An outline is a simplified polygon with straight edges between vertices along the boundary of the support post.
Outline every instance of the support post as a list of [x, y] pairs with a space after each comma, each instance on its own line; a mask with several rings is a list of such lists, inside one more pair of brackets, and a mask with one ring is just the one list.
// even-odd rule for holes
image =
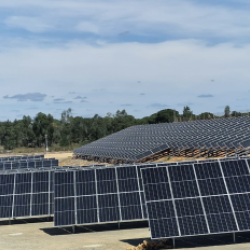
[[46, 152], [47, 154], [49, 150], [48, 145], [48, 137], [46, 133], [45, 136], [45, 140], [46, 148]]
[[233, 234], [233, 243], [237, 242], [236, 241], [236, 237], [234, 232]]
[[118, 229], [120, 229], [120, 223], [118, 221]]
[[76, 226], [72, 226], [72, 230], [73, 234], [75, 234]]
[[176, 242], [174, 237], [172, 240], [173, 250], [176, 246]]

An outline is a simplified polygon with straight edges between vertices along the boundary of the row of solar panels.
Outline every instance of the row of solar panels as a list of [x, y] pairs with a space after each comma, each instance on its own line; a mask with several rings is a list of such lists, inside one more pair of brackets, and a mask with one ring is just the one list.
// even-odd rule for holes
[[[190, 198], [193, 194], [200, 195], [194, 189], [195, 184], [192, 178], [193, 176], [189, 166], [198, 166], [205, 171], [203, 178], [197, 177], [203, 181], [199, 192], [208, 192], [201, 195], [209, 196], [228, 195], [228, 189], [223, 188], [221, 184], [221, 177], [218, 173], [218, 166], [224, 165], [224, 172], [233, 173], [235, 177], [239, 178], [243, 172], [244, 178], [240, 179], [239, 183], [236, 187], [237, 192], [248, 192], [250, 185], [244, 185], [241, 183], [248, 183], [249, 173], [247, 171], [250, 159], [246, 158], [241, 160], [231, 159], [213, 160], [188, 163], [180, 163], [173, 165], [170, 163], [148, 164], [144, 164], [128, 166], [117, 166], [74, 168], [65, 167], [63, 170], [60, 168], [0, 171], [0, 218], [12, 218], [36, 216], [46, 216], [54, 214], [54, 222], [55, 226], [60, 226], [81, 225], [114, 222], [146, 220], [148, 219], [147, 207], [154, 196], [154, 201], [166, 198], [165, 194], [166, 184], [162, 185], [161, 179], [154, 182], [157, 186], [152, 185], [152, 178], [159, 178], [157, 174], [152, 174], [152, 170], [157, 169], [168, 168], [169, 174], [175, 183], [171, 187], [173, 195], [172, 199], [183, 199], [184, 196]], [[146, 174], [147, 178], [151, 178], [149, 183], [145, 181], [144, 192], [142, 182], [141, 169], [149, 169], [151, 174]], [[157, 236], [151, 227], [152, 237]], [[155, 211], [154, 209], [148, 210], [151, 225], [150, 211]], [[186, 181], [185, 176], [191, 176]], [[187, 209], [193, 209], [193, 207], [187, 207]], [[159, 217], [156, 222], [160, 222]], [[231, 179], [229, 181], [233, 183]]]
[[[50, 167], [39, 167], [39, 163], [43, 164], [48, 161], [44, 159], [44, 161], [37, 161], [35, 165], [29, 165], [29, 168], [24, 168], [0, 170], [0, 219], [10, 219], [24, 217], [28, 218], [29, 217], [50, 216], [54, 214], [54, 172], [63, 168], [68, 169], [72, 169], [76, 168], [72, 166], [58, 167], [58, 160], [50, 160]], [[92, 167], [91, 165], [86, 167]], [[98, 167], [102, 165], [97, 165]], [[34, 168], [37, 166], [38, 168]]]
[[[62, 226], [94, 224], [112, 222], [134, 221], [145, 220], [148, 218], [145, 200], [145, 196], [143, 190], [142, 179], [140, 170], [146, 168], [153, 168], [170, 166], [174, 171], [182, 166], [189, 166], [193, 163], [186, 163], [175, 165], [161, 163], [157, 164], [146, 164], [127, 166], [119, 166], [95, 168], [81, 168], [55, 172], [55, 203], [54, 222], [55, 226]], [[219, 161], [238, 169], [238, 164], [243, 164], [247, 165], [250, 160], [248, 158], [240, 160], [233, 160], [223, 159]], [[212, 161], [202, 161], [192, 164], [203, 166], [206, 168], [212, 165], [219, 165], [218, 160]], [[190, 186], [184, 186], [180, 183], [176, 188], [175, 193], [189, 192]], [[174, 174], [182, 175], [181, 171], [178, 173], [174, 172]], [[154, 190], [149, 191], [155, 196]], [[211, 185], [207, 188], [211, 189]], [[159, 189], [159, 196], [161, 192]]]
[[[22, 168], [23, 166], [20, 168], [14, 169], [17, 163], [15, 161], [12, 166], [13, 169], [7, 169], [4, 171], [0, 171], [0, 218], [12, 218], [36, 216], [45, 216], [54, 214], [53, 206], [54, 202], [54, 171], [58, 170], [62, 170], [62, 168], [58, 167], [58, 161], [53, 159], [50, 162], [50, 168], [44, 168], [40, 167], [48, 160], [38, 161], [37, 160], [36, 165], [28, 165], [29, 169]], [[87, 169], [90, 169], [103, 167], [106, 165], [97, 165], [93, 166], [86, 166]], [[68, 171], [76, 168], [72, 166], [63, 167]], [[36, 166], [40, 168], [35, 169]]]
[[28, 161], [20, 160], [22, 161], [4, 162], [0, 162], [0, 170], [7, 170], [25, 168], [37, 168], [58, 166], [58, 160], [54, 158], [48, 158], [46, 159], [42, 158], [42, 160], [35, 159], [33, 160]]
[[25, 156], [12, 156], [4, 157], [0, 157], [0, 162], [7, 162], [22, 161], [23, 159], [23, 161], [27, 160], [25, 161], [34, 160], [39, 160], [44, 159], [44, 155], [27, 155]]
[[42, 169], [23, 169], [7, 171], [0, 171], [0, 217], [1, 219], [25, 217], [36, 217], [45, 215], [50, 216], [54, 214], [53, 205], [54, 201], [53, 186], [53, 180], [55, 168], [46, 168]]
[[239, 118], [199, 121], [176, 123], [170, 123], [133, 126], [111, 135], [86, 145], [74, 150], [74, 154], [79, 157], [90, 157], [111, 158], [137, 161], [146, 157], [148, 157], [156, 153], [170, 149], [184, 150], [189, 149], [220, 150], [233, 149], [238, 149], [242, 148], [247, 149], [250, 147], [250, 117], [239, 117]]
[[142, 169], [142, 174], [145, 197], [151, 232], [151, 237], [155, 239], [164, 238], [170, 238], [212, 234], [241, 232], [250, 230], [250, 172], [249, 168], [250, 164], [249, 160], [241, 160], [236, 162], [232, 161], [206, 164], [193, 164], [176, 166], [174, 167], [170, 166]]

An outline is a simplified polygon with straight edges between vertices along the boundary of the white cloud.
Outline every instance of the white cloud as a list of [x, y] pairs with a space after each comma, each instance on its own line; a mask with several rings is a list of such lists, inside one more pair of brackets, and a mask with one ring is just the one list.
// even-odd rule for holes
[[55, 0], [51, 1], [45, 0], [41, 1], [35, 0], [18, 0], [6, 1], [0, 0], [0, 7], [10, 9], [14, 12], [18, 12], [18, 8], [22, 8], [26, 15], [23, 17], [16, 16], [7, 18], [6, 24], [12, 27], [22, 27], [32, 32], [41, 32], [50, 28], [51, 26], [59, 30], [70, 31], [75, 30], [89, 32], [108, 36], [117, 35], [125, 30], [133, 34], [137, 34], [146, 36], [153, 32], [165, 37], [174, 36], [180, 36], [188, 38], [193, 37], [208, 37], [244, 39], [250, 36], [250, 17], [248, 9], [241, 6], [237, 8], [232, 8], [226, 4], [215, 5], [207, 3], [201, 3], [189, 0], [158, 0], [154, 1], [148, 0], [143, 1], [135, 0], [122, 0], [118, 1], [112, 0], [105, 1], [99, 0], [92, 1], [82, 0], [63, 0], [59, 1]]
[[36, 18], [23, 16], [10, 16], [12, 17], [8, 17], [5, 21], [5, 23], [8, 27], [15, 28], [19, 28], [24, 29], [31, 32], [42, 32], [47, 31], [51, 29], [52, 28], [43, 21]]
[[[46, 93], [48, 103], [47, 108], [49, 112], [53, 109], [53, 101], [50, 96], [62, 97], [69, 103], [76, 96], [88, 96], [88, 102], [84, 103], [84, 107], [89, 108], [95, 113], [115, 112], [121, 104], [131, 103], [131, 107], [125, 107], [129, 110], [141, 110], [140, 115], [148, 115], [158, 110], [149, 104], [165, 103], [172, 107], [178, 107], [178, 103], [191, 103], [199, 111], [212, 110], [244, 97], [244, 92], [249, 84], [250, 46], [249, 42], [250, 34], [250, 18], [248, 7], [250, 2], [246, 0], [240, 0], [247, 6], [237, 5], [233, 7], [223, 3], [214, 5], [209, 1], [183, 0], [141, 0], [109, 0], [105, 1], [97, 0], [90, 1], [84, 0], [16, 0], [8, 1], [0, 0], [0, 21], [5, 24], [8, 31], [2, 33], [0, 41], [0, 83], [2, 96], [14, 96], [20, 93]], [[212, 103], [210, 98], [196, 98], [203, 93], [213, 93], [214, 97]], [[1, 106], [9, 105], [16, 100], [0, 99]], [[72, 109], [81, 111], [80, 102], [72, 102]], [[22, 102], [20, 107], [12, 107], [12, 110], [20, 110], [28, 104]], [[32, 32], [27, 38], [27, 32], [15, 32], [17, 28]], [[76, 95], [70, 99], [67, 94], [73, 91]], [[146, 98], [139, 97], [140, 93], [146, 93]], [[64, 103], [63, 109], [68, 108], [68, 103]], [[125, 32], [126, 36], [118, 36]], [[92, 40], [97, 36], [98, 40]], [[92, 91], [98, 89], [103, 91]], [[155, 41], [164, 41], [160, 43]]]
[[[225, 44], [209, 47], [203, 42], [195, 40], [185, 40], [181, 41], [172, 41], [156, 44], [123, 43], [115, 44], [105, 44], [97, 46], [84, 43], [71, 43], [64, 47], [51, 48], [31, 47], [17, 48], [0, 55], [0, 80], [5, 83], [1, 88], [3, 95], [13, 95], [26, 88], [31, 92], [44, 92], [51, 95], [60, 92], [78, 91], [83, 88], [86, 93], [94, 89], [105, 89], [126, 94], [137, 91], [136, 97], [145, 89], [152, 95], [159, 92], [173, 93], [192, 93], [196, 96], [203, 92], [222, 93], [226, 91], [232, 91], [246, 88], [250, 77], [248, 66], [250, 62], [250, 45], [236, 47], [232, 44]], [[151, 99], [151, 103], [159, 101]], [[210, 81], [215, 78], [215, 82]], [[217, 91], [212, 91], [214, 87]], [[12, 91], [18, 89], [16, 93]]]
[[83, 22], [80, 22], [80, 23], [76, 25], [75, 29], [78, 31], [82, 32], [86, 32], [98, 34], [99, 32], [99, 27], [96, 25], [90, 22], [86, 22], [87, 21]]

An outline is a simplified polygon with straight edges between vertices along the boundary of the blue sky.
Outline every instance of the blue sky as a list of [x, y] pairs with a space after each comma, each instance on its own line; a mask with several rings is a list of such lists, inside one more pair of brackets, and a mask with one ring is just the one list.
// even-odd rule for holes
[[246, 0], [151, 0], [93, 0], [89, 1], [81, 0], [0, 0], [0, 120], [20, 118], [24, 115], [33, 116], [39, 112], [50, 113], [58, 119], [62, 111], [70, 107], [75, 115], [90, 117], [97, 113], [103, 116], [109, 112], [114, 113], [120, 108], [139, 118], [151, 114], [165, 108], [171, 108], [182, 112], [184, 105], [188, 105], [197, 114], [208, 111], [216, 113], [223, 111], [226, 105], [230, 105], [231, 110], [250, 110], [250, 1]]

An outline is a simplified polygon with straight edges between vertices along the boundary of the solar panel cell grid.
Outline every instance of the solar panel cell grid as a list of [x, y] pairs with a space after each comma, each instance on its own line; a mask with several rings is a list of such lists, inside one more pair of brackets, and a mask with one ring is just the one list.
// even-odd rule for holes
[[[141, 176], [139, 170], [141, 166], [131, 165], [133, 166], [96, 167], [98, 168], [80, 168], [76, 170], [55, 172], [55, 200], [71, 198], [73, 199], [67, 201], [72, 203], [72, 210], [68, 210], [69, 211], [68, 217], [71, 218], [71, 211], [74, 210], [76, 217], [72, 225], [95, 223], [103, 223], [119, 221], [142, 220], [147, 218], [146, 209], [144, 199], [144, 194], [140, 188]], [[65, 223], [72, 222], [72, 220], [62, 220], [62, 217], [56, 214], [64, 212], [64, 216], [68, 216], [66, 210], [58, 207], [62, 205], [55, 201], [55, 226], [65, 226], [70, 224], [62, 224]], [[150, 167], [155, 166], [155, 164], [149, 165]]]
[[50, 169], [41, 169], [25, 170], [27, 169], [5, 171], [0, 173], [0, 219], [5, 218], [17, 218], [21, 217], [44, 216], [53, 214], [53, 196], [51, 188], [53, 184], [53, 182], [51, 186], [51, 178], [53, 169], [49, 168]]
[[[210, 149], [219, 150], [242, 149], [243, 146], [243, 151], [250, 147], [250, 137], [248, 128], [250, 123], [250, 117], [238, 117], [240, 118], [213, 120], [214, 121], [199, 121], [176, 123], [170, 123], [146, 125], [133, 126], [111, 135], [83, 146], [73, 151], [78, 157], [91, 157], [95, 156], [100, 158], [104, 157], [127, 160], [133, 161], [137, 161], [162, 151], [173, 150], [189, 150], [197, 149], [212, 150]], [[191, 162], [187, 162], [187, 164], [191, 164]]]
[[[250, 230], [249, 215], [250, 217], [250, 201], [249, 180], [250, 176], [249, 167], [246, 160], [221, 161], [220, 163], [207, 163], [193, 164], [180, 166], [176, 169], [172, 166], [150, 168], [141, 170], [143, 179], [146, 202], [148, 212], [152, 238], [165, 238], [230, 232], [235, 232], [243, 230]], [[164, 181], [160, 187], [156, 184], [159, 178], [158, 174], [165, 171], [171, 179]], [[158, 194], [163, 192], [163, 196]]]

